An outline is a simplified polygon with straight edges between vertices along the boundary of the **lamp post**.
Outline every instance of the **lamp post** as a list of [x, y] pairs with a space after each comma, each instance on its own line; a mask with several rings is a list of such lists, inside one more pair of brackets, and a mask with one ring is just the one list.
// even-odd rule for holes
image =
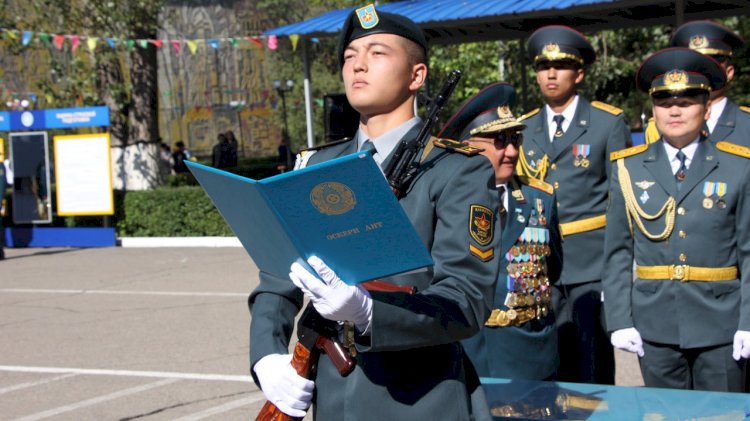
[[282, 137], [286, 150], [286, 170], [291, 170], [293, 166], [293, 161], [291, 147], [291, 142], [289, 136], [286, 105], [285, 98], [285, 92], [291, 90], [294, 85], [294, 81], [290, 79], [283, 84], [281, 80], [274, 80], [273, 85], [281, 98], [282, 102], [282, 108], [284, 123], [284, 127]]

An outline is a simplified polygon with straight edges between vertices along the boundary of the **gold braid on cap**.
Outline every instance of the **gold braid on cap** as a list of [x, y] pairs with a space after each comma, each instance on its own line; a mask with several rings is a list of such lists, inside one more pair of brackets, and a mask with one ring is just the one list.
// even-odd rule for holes
[[585, 64], [583, 58], [571, 53], [562, 52], [558, 44], [552, 42], [545, 45], [540, 53], [535, 58], [535, 63], [538, 63], [542, 61], [552, 61], [571, 60], [576, 62], [581, 65]]
[[[625, 166], [624, 159], [619, 159], [617, 162], [618, 167], [619, 183], [623, 194], [630, 233], [633, 235], [633, 220], [645, 237], [653, 241], [662, 241], [668, 238], [671, 234], [673, 230], [675, 221], [675, 212], [676, 202], [674, 198], [670, 196], [659, 211], [653, 215], [647, 214], [638, 204], [633, 190], [629, 173]], [[651, 221], [658, 219], [665, 214], [665, 229], [659, 234], [653, 234], [647, 231], [641, 218]]]
[[549, 157], [545, 154], [538, 164], [537, 168], [532, 167], [527, 160], [524, 153], [523, 146], [519, 146], [519, 159], [516, 166], [516, 170], [519, 175], [525, 176], [539, 180], [544, 182], [549, 164]]

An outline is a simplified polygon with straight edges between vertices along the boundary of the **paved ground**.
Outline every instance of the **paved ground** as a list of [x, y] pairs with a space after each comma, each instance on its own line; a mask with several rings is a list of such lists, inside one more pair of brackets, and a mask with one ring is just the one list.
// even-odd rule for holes
[[[263, 396], [248, 377], [248, 327], [247, 294], [257, 283], [257, 269], [241, 248], [118, 248], [101, 249], [6, 249], [7, 259], [0, 264], [0, 420], [30, 421], [35, 420], [243, 420], [252, 419], [263, 404]], [[618, 385], [642, 385], [636, 360], [630, 355], [618, 354]]]

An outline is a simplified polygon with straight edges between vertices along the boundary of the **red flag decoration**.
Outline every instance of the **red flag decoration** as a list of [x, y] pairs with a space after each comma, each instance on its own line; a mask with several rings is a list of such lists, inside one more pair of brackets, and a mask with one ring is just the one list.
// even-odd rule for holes
[[64, 35], [55, 34], [53, 37], [53, 43], [55, 47], [59, 50], [61, 50], [65, 39]]
[[256, 37], [246, 37], [246, 39], [254, 44], [258, 47], [262, 48], [263, 46], [263, 45], [260, 39]]
[[74, 53], [77, 49], [79, 45], [80, 41], [80, 36], [76, 35], [71, 35], [73, 36], [70, 36], [72, 44], [72, 50]]
[[161, 47], [163, 45], [163, 41], [161, 40], [149, 40], [150, 43], [154, 45], [157, 49]]

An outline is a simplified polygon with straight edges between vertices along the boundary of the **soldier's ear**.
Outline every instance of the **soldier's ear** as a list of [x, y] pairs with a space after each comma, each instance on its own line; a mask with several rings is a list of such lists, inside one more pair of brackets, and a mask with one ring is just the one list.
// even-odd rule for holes
[[583, 81], [585, 74], [585, 70], [582, 68], [584, 67], [580, 67], [576, 69], [576, 76], [575, 83], [576, 85], [579, 84]]

